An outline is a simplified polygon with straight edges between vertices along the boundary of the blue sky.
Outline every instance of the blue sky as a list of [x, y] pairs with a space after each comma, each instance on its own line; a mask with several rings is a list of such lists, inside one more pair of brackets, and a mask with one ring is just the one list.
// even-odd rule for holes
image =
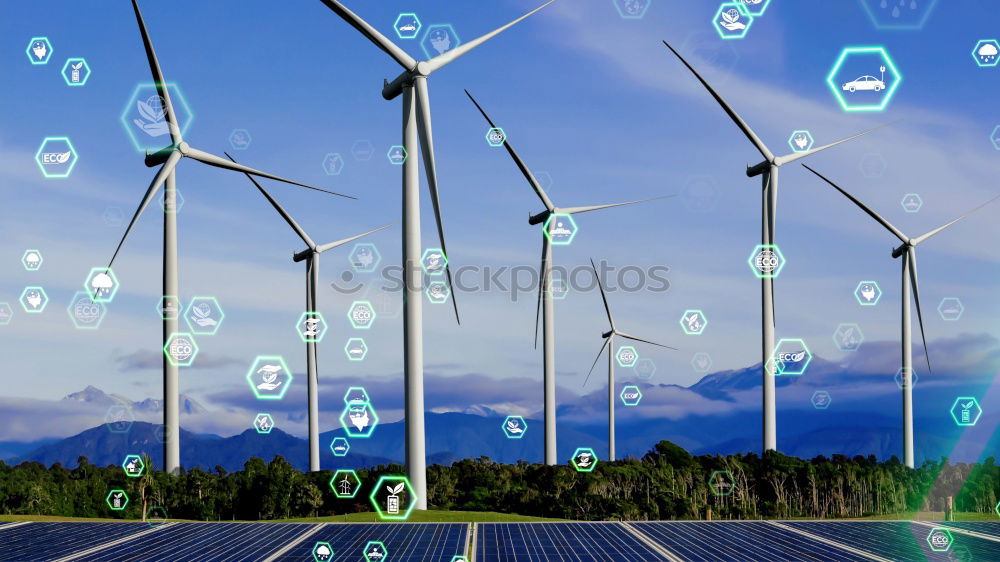
[[[937, 6], [921, 31], [878, 31], [857, 2], [773, 2], [743, 40], [722, 42], [710, 27], [718, 3], [653, 1], [643, 20], [621, 20], [611, 0], [560, 0], [429, 78], [445, 227], [453, 265], [536, 265], [540, 233], [524, 219], [541, 206], [505, 153], [485, 143], [486, 125], [461, 89], [471, 89], [532, 169], [550, 173], [555, 204], [573, 206], [682, 193], [697, 181], [714, 184], [720, 199], [710, 212], [691, 211], [682, 197], [579, 216], [580, 232], [570, 247], [556, 249], [556, 263], [577, 267], [592, 257], [615, 265], [668, 266], [671, 291], [610, 294], [617, 321], [628, 331], [680, 348], [678, 352], [641, 347], [640, 354], [656, 360], [658, 382], [688, 385], [702, 377], [689, 366], [694, 352], [710, 352], [716, 369], [740, 368], [759, 361], [759, 285], [745, 262], [759, 238], [759, 184], [742, 172], [758, 155], [695, 80], [659, 42], [665, 38], [685, 54], [720, 49], [719, 64], [691, 59], [776, 152], [786, 152], [790, 131], [806, 128], [822, 144], [886, 122], [894, 125], [806, 160], [914, 236], [937, 226], [994, 195], [998, 153], [988, 140], [1000, 117], [990, 99], [1000, 80], [1000, 68], [978, 68], [969, 54], [976, 42], [994, 33], [983, 1]], [[0, 4], [0, 179], [5, 212], [0, 228], [0, 299], [15, 306], [12, 324], [0, 328], [8, 363], [5, 396], [54, 399], [90, 384], [135, 398], [159, 395], [160, 213], [146, 213], [115, 266], [122, 287], [98, 332], [74, 331], [65, 310], [90, 268], [106, 262], [125, 226], [106, 226], [101, 215], [111, 205], [130, 215], [152, 176], [118, 121], [133, 89], [150, 76], [128, 1], [91, 4], [57, 1], [41, 12], [25, 2]], [[253, 143], [235, 156], [248, 165], [360, 197], [358, 201], [341, 200], [269, 182], [267, 186], [318, 242], [343, 238], [400, 218], [400, 172], [381, 155], [400, 139], [400, 102], [380, 98], [381, 79], [395, 77], [400, 68], [319, 2], [147, 2], [141, 5], [166, 77], [181, 87], [196, 117], [186, 139], [194, 146], [220, 155], [233, 128], [250, 130]], [[182, 296], [216, 295], [228, 315], [218, 335], [199, 339], [201, 357], [182, 373], [182, 391], [205, 400], [220, 388], [249, 391], [243, 377], [257, 354], [282, 354], [296, 373], [305, 370], [304, 348], [292, 330], [303, 306], [304, 267], [289, 260], [302, 245], [242, 176], [187, 161], [178, 167], [178, 184], [186, 202], [179, 216]], [[869, 342], [899, 342], [899, 263], [888, 256], [894, 239], [834, 191], [794, 164], [782, 170], [777, 240], [788, 262], [777, 283], [778, 336], [804, 338], [818, 356], [839, 358], [831, 336], [839, 323], [858, 322]], [[464, 323], [456, 327], [449, 307], [425, 305], [425, 360], [435, 382], [472, 374], [537, 388], [509, 404], [490, 402], [492, 408], [536, 412], [541, 406], [541, 356], [531, 346], [534, 299], [495, 291], [458, 294]], [[929, 340], [987, 335], [984, 345], [996, 345], [998, 246], [992, 243], [998, 207], [990, 207], [920, 247], [921, 287]], [[331, 328], [320, 348], [321, 380], [397, 381], [401, 393], [401, 319], [382, 317], [365, 337], [371, 351], [364, 363], [348, 363], [341, 347], [354, 334], [345, 317], [351, 298], [326, 289], [318, 297]], [[823, 80], [843, 46], [884, 45], [905, 77], [885, 113], [845, 114]], [[387, 35], [398, 12], [416, 12], [424, 24], [451, 23], [461, 39], [472, 39], [534, 8], [533, 2], [354, 2], [347, 5]], [[597, 382], [580, 389], [606, 324], [597, 292], [573, 294], [556, 305], [558, 384], [572, 394], [601, 391]], [[69, 135], [81, 157], [69, 179], [43, 179], [32, 157], [43, 137]], [[85, 56], [93, 73], [85, 87], [68, 88], [57, 73], [66, 57]], [[15, 302], [26, 285], [44, 285], [52, 301], [43, 315], [26, 315]], [[24, 52], [31, 36], [48, 35], [55, 49], [50, 65], [31, 66]], [[877, 307], [859, 308], [851, 293], [861, 279], [878, 280], [885, 293]], [[689, 307], [704, 310], [711, 324], [702, 336], [685, 336], [677, 321]], [[372, 236], [387, 264], [399, 264], [399, 227]], [[323, 287], [349, 268], [346, 248], [322, 256]], [[945, 322], [933, 311], [943, 297], [960, 297], [966, 310], [959, 322]], [[23, 271], [18, 262], [26, 247], [40, 249], [46, 261], [38, 272]], [[345, 155], [342, 175], [327, 177], [320, 163], [329, 151]], [[887, 165], [880, 178], [864, 177], [859, 163], [876, 153]], [[376, 148], [372, 161], [358, 162], [348, 153], [363, 138]], [[920, 213], [904, 213], [899, 200], [912, 191], [925, 200]], [[430, 205], [424, 205], [424, 246], [437, 246]], [[427, 402], [431, 410], [460, 409], [482, 401], [471, 395], [469, 405]], [[422, 59], [417, 40], [397, 43]]]

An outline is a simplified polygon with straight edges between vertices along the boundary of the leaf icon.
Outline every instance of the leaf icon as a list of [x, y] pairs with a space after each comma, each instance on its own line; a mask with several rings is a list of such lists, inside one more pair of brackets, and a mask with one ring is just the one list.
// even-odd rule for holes
[[725, 22], [730, 23], [736, 23], [739, 19], [739, 13], [735, 10], [729, 10], [722, 13], [722, 18]]
[[800, 352], [792, 355], [792, 360], [795, 362], [801, 361], [804, 357], [805, 356], [805, 352], [804, 350]]
[[394, 487], [390, 488], [390, 491], [392, 495], [396, 495], [402, 492], [404, 488], [405, 484], [404, 482], [400, 482]]
[[71, 65], [71, 68], [75, 70], [79, 70], [82, 67], [83, 63], [82, 61], [74, 65]]
[[162, 112], [156, 109], [155, 109], [144, 101], [138, 99], [137, 104], [137, 108], [140, 114], [147, 120], [153, 122], [159, 121], [162, 117]]
[[66, 151], [68, 152], [59, 153], [56, 158], [57, 163], [60, 164], [66, 163], [69, 159], [71, 155], [71, 151]]

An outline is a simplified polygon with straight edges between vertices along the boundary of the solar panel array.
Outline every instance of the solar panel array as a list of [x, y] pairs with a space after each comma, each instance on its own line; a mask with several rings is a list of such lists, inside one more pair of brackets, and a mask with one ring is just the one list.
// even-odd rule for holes
[[465, 523], [349, 523], [345, 524], [327, 524], [312, 533], [298, 545], [277, 559], [283, 561], [297, 561], [312, 560], [311, 552], [316, 542], [322, 541], [330, 544], [335, 554], [332, 560], [363, 560], [362, 553], [368, 541], [380, 541], [385, 545], [389, 561], [405, 561], [450, 562], [454, 556], [466, 553], [469, 525]]
[[639, 540], [625, 526], [615, 523], [605, 523], [576, 522], [572, 523], [482, 523], [477, 525], [476, 561], [518, 562], [527, 561], [618, 561], [637, 562], [647, 560], [661, 560], [663, 556]]

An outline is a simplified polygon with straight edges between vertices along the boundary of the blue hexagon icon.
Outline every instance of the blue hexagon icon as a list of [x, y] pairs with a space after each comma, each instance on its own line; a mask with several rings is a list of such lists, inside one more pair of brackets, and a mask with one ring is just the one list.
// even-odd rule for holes
[[363, 555], [366, 562], [380, 562], [387, 559], [388, 553], [387, 549], [381, 541], [368, 541], [363, 552]]
[[942, 319], [946, 321], [956, 321], [960, 319], [964, 311], [964, 307], [960, 299], [956, 297], [946, 297], [940, 302], [937, 310]]
[[451, 24], [435, 24], [427, 27], [423, 37], [419, 43], [427, 59], [441, 55], [459, 46], [461, 42], [454, 28]]
[[843, 323], [839, 324], [832, 337], [838, 349], [842, 351], [857, 351], [864, 340], [864, 335], [859, 325], [855, 323]]
[[750, 29], [753, 23], [755, 18], [747, 12], [743, 5], [742, 0], [722, 3], [717, 10], [713, 19], [712, 23], [720, 38], [727, 40], [744, 38]]
[[639, 357], [637, 352], [634, 346], [620, 346], [615, 355], [616, 360], [619, 366], [626, 368], [634, 367]]
[[921, 196], [915, 193], [906, 193], [903, 197], [900, 203], [906, 213], [918, 213], [922, 207], [923, 203]]
[[647, 357], [639, 358], [634, 367], [635, 373], [637, 378], [643, 380], [650, 380], [656, 372], [656, 366], [653, 360]]
[[880, 46], [844, 47], [826, 79], [827, 83], [843, 110], [849, 112], [876, 112], [884, 110], [897, 90], [903, 78], [886, 49]]
[[950, 410], [950, 414], [957, 425], [961, 427], [968, 427], [976, 424], [982, 413], [982, 409], [975, 397], [957, 397]]
[[328, 562], [334, 555], [334, 551], [329, 542], [319, 541], [315, 543], [311, 553], [314, 562]]
[[710, 355], [705, 352], [697, 352], [692, 357], [691, 364], [696, 373], [706, 373], [711, 369], [713, 361]]
[[355, 272], [364, 273], [370, 273], [376, 270], [381, 260], [381, 255], [374, 243], [356, 243], [348, 256], [351, 266]]
[[103, 303], [94, 301], [85, 291], [77, 291], [70, 302], [67, 311], [76, 329], [85, 330], [94, 330], [98, 329], [106, 314], [107, 308]]
[[754, 17], [763, 16], [772, 0], [737, 0], [737, 3], [740, 4], [741, 12]]
[[485, 137], [488, 144], [492, 147], [502, 147], [506, 139], [506, 135], [502, 128], [494, 127], [487, 130]]
[[978, 66], [983, 67], [995, 67], [1000, 61], [1000, 43], [995, 39], [981, 39], [976, 44], [971, 53]]
[[33, 314], [39, 314], [43, 312], [47, 305], [49, 299], [43, 287], [37, 286], [27, 286], [22, 292], [19, 301], [26, 313]]
[[9, 303], [5, 302], [0, 302], [0, 325], [7, 325], [11, 322], [13, 315], [13, 310]]
[[939, 0], [923, 0], [919, 1], [913, 0], [860, 0], [862, 6], [875, 28], [881, 30], [918, 30], [922, 28]]
[[688, 309], [683, 313], [679, 322], [686, 335], [698, 335], [702, 334], [708, 323], [707, 318], [701, 310], [695, 309]]
[[335, 457], [343, 457], [348, 454], [350, 447], [349, 442], [346, 438], [340, 437], [336, 437], [331, 441], [330, 448]]
[[363, 361], [367, 355], [368, 349], [364, 339], [359, 337], [352, 337], [347, 342], [344, 349], [348, 359], [351, 361]]
[[217, 299], [212, 296], [195, 296], [190, 301], [185, 312], [184, 318], [191, 332], [197, 335], [215, 335], [223, 322], [225, 315]]
[[26, 271], [37, 271], [41, 266], [44, 261], [40, 251], [36, 249], [26, 249], [22, 257], [22, 263]]
[[264, 400], [281, 400], [292, 383], [294, 377], [281, 355], [261, 355], [256, 357], [247, 373], [246, 378], [256, 398]]
[[174, 213], [178, 213], [182, 208], [185, 202], [185, 200], [180, 189], [179, 188], [175, 188], [170, 202], [168, 202], [168, 193], [172, 190], [164, 189], [162, 190], [158, 201], [162, 211], [167, 214]]
[[369, 161], [374, 153], [374, 148], [370, 140], [362, 139], [354, 142], [351, 148], [351, 153], [354, 159], [358, 161]]
[[25, 51], [32, 65], [44, 65], [48, 63], [52, 56], [53, 50], [51, 43], [47, 37], [32, 37]]
[[599, 460], [593, 449], [588, 447], [589, 448], [577, 448], [570, 460], [572, 466], [579, 472], [592, 472], [596, 466]]
[[794, 130], [791, 134], [788, 140], [788, 144], [793, 151], [797, 153], [806, 152], [813, 148], [814, 140], [809, 130]]
[[121, 465], [127, 477], [136, 478], [140, 477], [143, 473], [145, 469], [145, 465], [142, 459], [139, 455], [129, 454], [124, 459]]
[[578, 228], [572, 215], [563, 213], [551, 213], [543, 225], [543, 233], [549, 240], [552, 245], [570, 245], [578, 232]]
[[343, 428], [348, 437], [353, 438], [369, 438], [379, 423], [379, 417], [370, 403], [366, 402], [351, 402], [346, 404], [341, 414], [340, 419]]
[[192, 334], [183, 332], [179, 333], [172, 333], [168, 338], [163, 348], [164, 353], [168, 360], [172, 365], [185, 367], [192, 365], [199, 351], [199, 348]]
[[[135, 149], [139, 152], [155, 152], [171, 145], [168, 124], [165, 119], [163, 101], [152, 82], [137, 85], [121, 113], [120, 120]], [[166, 87], [175, 113], [174, 117], [183, 136], [187, 133], [194, 119], [194, 116], [179, 87], [173, 83], [167, 83]]]
[[386, 155], [391, 165], [402, 165], [406, 160], [408, 155], [405, 147], [398, 145], [392, 145], [388, 150]]
[[78, 155], [69, 138], [60, 136], [61, 137], [45, 137], [35, 155], [35, 160], [45, 178], [66, 178], [70, 175], [78, 160]]
[[112, 269], [105, 267], [95, 267], [90, 270], [84, 284], [84, 288], [94, 301], [98, 302], [107, 303], [112, 301], [117, 293], [119, 286], [119, 282], [115, 274]]
[[858, 303], [862, 306], [875, 306], [879, 301], [882, 295], [882, 292], [877, 281], [864, 280], [859, 282], [854, 292], [854, 295]]
[[[903, 369], [901, 368], [897, 370], [894, 376], [894, 380], [897, 386], [900, 390], [904, 389], [906, 385], [903, 374]], [[910, 383], [914, 388], [919, 381], [919, 376], [917, 372], [911, 369]]]
[[831, 405], [832, 398], [827, 390], [816, 390], [813, 394], [810, 400], [815, 409], [825, 410]]
[[67, 85], [75, 87], [85, 85], [91, 74], [91, 70], [88, 64], [84, 58], [69, 58], [64, 65], [61, 72], [64, 79]]
[[228, 139], [229, 143], [234, 150], [240, 150], [240, 151], [248, 149], [252, 141], [252, 137], [248, 129], [238, 128], [232, 131]]
[[1000, 150], [1000, 125], [996, 125], [991, 134], [990, 139], [993, 146], [996, 150]]
[[642, 19], [651, 4], [652, 0], [611, 0], [622, 19]]
[[339, 175], [342, 171], [345, 163], [343, 157], [338, 153], [327, 153], [324, 157], [322, 164], [323, 164], [323, 168], [326, 174], [334, 176]]
[[273, 416], [268, 413], [259, 413], [255, 416], [254, 423], [254, 428], [258, 434], [268, 434], [272, 431], [274, 424]]
[[317, 343], [322, 341], [327, 331], [327, 325], [321, 312], [306, 311], [301, 314], [297, 323], [297, 331], [302, 341], [306, 343]]
[[118, 403], [110, 405], [107, 411], [104, 420], [105, 425], [110, 433], [127, 433], [132, 426], [135, 420], [134, 415], [130, 407], [122, 403]]
[[523, 438], [528, 428], [528, 425], [522, 416], [512, 415], [506, 417], [502, 425], [502, 430], [508, 439], [519, 439]]
[[785, 258], [777, 245], [769, 244], [758, 244], [754, 249], [748, 258], [748, 264], [756, 277], [760, 279], [765, 278], [777, 278], [785, 265]]
[[345, 404], [350, 404], [355, 403], [357, 404], [370, 403], [370, 398], [365, 388], [358, 386], [351, 386], [345, 393], [343, 400]]
[[354, 329], [370, 329], [377, 315], [373, 305], [368, 301], [354, 301], [349, 309], [347, 316], [351, 324]]
[[778, 368], [774, 374], [777, 376], [782, 375], [799, 376], [804, 374], [813, 357], [812, 353], [808, 348], [803, 339], [797, 338], [781, 338], [775, 346], [773, 358]]
[[397, 17], [394, 23], [394, 29], [397, 35], [401, 39], [415, 39], [419, 33], [422, 25], [418, 17], [415, 13], [400, 13]]
[[643, 395], [639, 387], [635, 385], [625, 385], [620, 392], [620, 399], [625, 406], [637, 406], [641, 400]]

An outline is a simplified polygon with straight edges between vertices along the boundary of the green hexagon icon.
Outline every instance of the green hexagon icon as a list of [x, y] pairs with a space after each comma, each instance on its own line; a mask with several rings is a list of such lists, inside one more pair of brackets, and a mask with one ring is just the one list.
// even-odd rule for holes
[[753, 251], [747, 260], [750, 267], [753, 272], [758, 279], [767, 278], [777, 278], [785, 265], [785, 258], [777, 245], [769, 244], [758, 244]]
[[341, 437], [336, 437], [331, 441], [330, 448], [335, 457], [343, 457], [348, 454], [350, 447], [349, 441], [345, 438]]
[[128, 494], [122, 489], [112, 489], [106, 497], [106, 502], [110, 509], [114, 511], [124, 511], [129, 502]]
[[396, 521], [406, 521], [416, 505], [417, 496], [408, 478], [401, 475], [383, 475], [379, 479], [369, 495], [369, 499], [379, 518], [383, 520]]
[[225, 317], [224, 311], [215, 296], [194, 296], [188, 303], [184, 316], [191, 333], [198, 335], [215, 335], [221, 326]]
[[32, 65], [46, 65], [50, 60], [53, 52], [53, 48], [50, 40], [46, 37], [32, 37], [25, 51]]
[[726, 470], [716, 470], [711, 475], [708, 481], [709, 488], [715, 496], [729, 496], [732, 492], [735, 486], [735, 479], [730, 471]]
[[294, 376], [281, 355], [259, 355], [255, 359], [247, 373], [246, 378], [256, 398], [263, 400], [281, 400], [292, 383]]
[[949, 529], [942, 527], [933, 527], [926, 538], [926, 540], [932, 551], [939, 552], [945, 552], [950, 549], [954, 541], [953, 537]]
[[37, 271], [41, 266], [44, 260], [39, 250], [35, 249], [26, 249], [21, 260], [26, 271]]
[[802, 338], [783, 338], [775, 345], [773, 358], [780, 367], [774, 375], [785, 375], [798, 376], [803, 375], [814, 357], [810, 351]]
[[577, 448], [570, 460], [570, 462], [574, 469], [579, 472], [593, 472], [599, 460], [593, 449], [588, 447], [589, 448]]
[[443, 250], [439, 248], [428, 248], [424, 250], [421, 259], [421, 266], [425, 274], [431, 276], [441, 276], [445, 271], [449, 262], [447, 257]]
[[961, 427], [970, 427], [975, 425], [982, 414], [982, 409], [975, 397], [957, 397], [950, 410], [951, 415], [956, 424]]
[[91, 299], [97, 302], [107, 303], [112, 301], [117, 293], [119, 286], [119, 282], [113, 270], [107, 267], [94, 267], [90, 271], [84, 282], [84, 287]]
[[185, 367], [192, 365], [199, 351], [199, 348], [192, 334], [185, 332], [172, 333], [164, 345], [163, 350], [168, 360], [172, 365]]
[[1000, 503], [999, 501], [995, 507], [995, 511], [997, 514], [999, 518], [1000, 516]]
[[68, 86], [75, 87], [84, 86], [88, 80], [91, 74], [91, 69], [85, 59], [77, 57], [78, 58], [68, 58], [61, 71], [64, 80]]
[[450, 562], [467, 562], [467, 558], [465, 556], [461, 555], [454, 555]]
[[258, 413], [254, 419], [254, 428], [258, 434], [270, 434], [270, 433], [274, 427], [274, 423], [273, 416], [268, 413]]
[[26, 313], [33, 314], [39, 314], [43, 312], [48, 303], [49, 299], [44, 288], [39, 286], [27, 286], [22, 292], [19, 301]]
[[389, 148], [386, 155], [391, 165], [402, 165], [406, 160], [408, 156], [405, 147], [398, 145], [394, 145]]
[[370, 403], [366, 402], [351, 402], [346, 404], [340, 418], [341, 423], [344, 430], [348, 437], [355, 438], [369, 438], [379, 423], [379, 417], [377, 413]]
[[[139, 152], [156, 152], [170, 144], [169, 130], [164, 114], [163, 101], [153, 83], [141, 83], [135, 87], [120, 116], [120, 121], [135, 149]], [[165, 86], [171, 100], [175, 120], [183, 136], [187, 134], [194, 120], [194, 116], [180, 88], [174, 83], [166, 83]]]
[[570, 245], [578, 232], [578, 228], [572, 215], [564, 213], [552, 213], [545, 221], [543, 225], [543, 233], [548, 239], [552, 245], [559, 246], [563, 246]]
[[370, 403], [370, 398], [365, 388], [360, 386], [351, 386], [345, 393], [343, 400], [344, 404], [353, 404]]
[[690, 335], [698, 335], [702, 334], [708, 323], [707, 318], [701, 310], [697, 309], [688, 309], [683, 313], [679, 322], [685, 334]]
[[374, 306], [369, 301], [363, 300], [361, 301], [354, 301], [348, 311], [347, 316], [351, 324], [354, 329], [365, 330], [370, 329], [377, 316]]
[[388, 552], [384, 544], [380, 541], [368, 541], [363, 552], [364, 558], [366, 562], [378, 562], [386, 560], [388, 555]]
[[83, 291], [77, 291], [72, 298], [68, 307], [67, 312], [76, 329], [85, 330], [94, 330], [98, 329], [106, 314], [107, 310], [106, 306], [102, 303], [93, 301], [87, 293]]
[[66, 178], [70, 175], [78, 160], [78, 154], [68, 137], [62, 136], [45, 137], [37, 150], [35, 157], [36, 162], [45, 178]]
[[297, 323], [297, 331], [302, 341], [306, 343], [317, 343], [322, 341], [327, 331], [327, 325], [321, 312], [307, 311], [301, 314]]
[[619, 366], [626, 368], [634, 367], [638, 360], [639, 356], [634, 346], [620, 346], [615, 355], [616, 360]]
[[843, 110], [849, 112], [877, 112], [885, 109], [895, 93], [903, 79], [887, 50], [881, 46], [844, 47], [826, 78], [826, 82]]
[[314, 562], [327, 562], [333, 558], [334, 554], [334, 550], [329, 542], [319, 541], [314, 544], [311, 553]]
[[640, 402], [643, 396], [643, 395], [639, 387], [635, 385], [625, 385], [620, 392], [620, 399], [625, 406], [637, 406]]
[[141, 476], [145, 469], [145, 465], [142, 459], [139, 455], [129, 454], [124, 459], [121, 465], [127, 477], [133, 478], [137, 478]]
[[335, 494], [337, 498], [343, 499], [348, 498], [354, 498], [357, 494], [361, 487], [361, 483], [360, 479], [354, 470], [348, 469], [338, 469], [328, 482], [331, 489]]
[[364, 339], [359, 337], [352, 337], [347, 342], [344, 349], [348, 359], [351, 361], [363, 361], [367, 355], [368, 349]]

